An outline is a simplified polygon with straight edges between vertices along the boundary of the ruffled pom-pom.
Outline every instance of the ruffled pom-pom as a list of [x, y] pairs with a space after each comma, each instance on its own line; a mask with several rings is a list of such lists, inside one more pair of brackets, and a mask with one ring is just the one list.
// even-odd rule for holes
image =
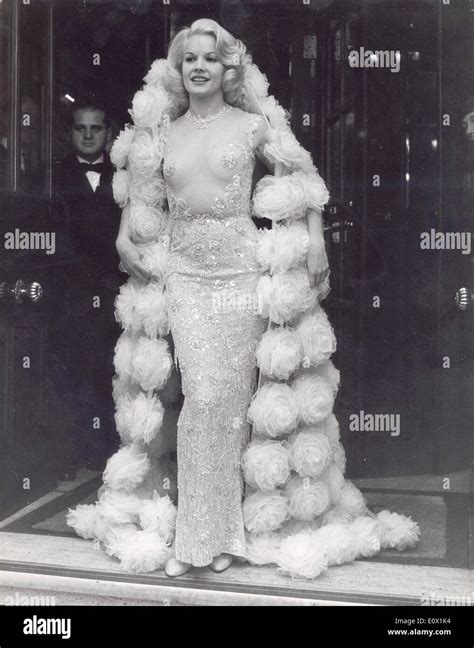
[[337, 505], [338, 509], [349, 514], [353, 519], [365, 515], [368, 509], [362, 493], [352, 482], [346, 480], [341, 492], [341, 497]]
[[151, 176], [142, 176], [135, 174], [129, 188], [130, 200], [136, 203], [142, 203], [145, 205], [158, 208], [162, 207], [166, 196], [166, 192], [164, 180], [156, 173]]
[[138, 130], [130, 148], [128, 160], [133, 182], [137, 180], [142, 182], [147, 181], [155, 175], [159, 173], [160, 166], [163, 155], [163, 147], [160, 139], [147, 130]]
[[135, 345], [135, 342], [128, 331], [124, 331], [117, 340], [114, 353], [114, 366], [117, 374], [121, 381], [126, 382], [132, 380], [132, 362]]
[[420, 531], [418, 524], [413, 521], [411, 517], [391, 512], [387, 510], [382, 510], [377, 515], [379, 526], [380, 542], [382, 548], [396, 549], [398, 551], [402, 551], [414, 547], [417, 543], [419, 539]]
[[166, 74], [167, 64], [167, 59], [163, 58], [154, 60], [147, 74], [143, 79], [146, 84], [150, 86], [157, 87], [163, 85], [163, 80]]
[[133, 241], [137, 243], [147, 243], [155, 241], [163, 231], [166, 225], [166, 217], [162, 211], [152, 207], [141, 204], [132, 203], [130, 211], [129, 222], [130, 235]]
[[164, 283], [166, 279], [168, 270], [168, 265], [169, 249], [167, 243], [169, 244], [169, 239], [159, 240], [142, 247], [140, 254], [140, 259], [143, 265], [154, 277], [159, 282]]
[[113, 554], [119, 558], [122, 567], [125, 571], [137, 573], [143, 573], [152, 572], [163, 568], [168, 558], [172, 555], [172, 551], [157, 532], [139, 530], [132, 534], [127, 534], [122, 540], [118, 540], [113, 547], [109, 544], [110, 549], [113, 550]]
[[130, 185], [130, 180], [128, 171], [122, 169], [118, 169], [114, 174], [112, 180], [112, 184], [113, 196], [115, 201], [119, 207], [123, 208], [127, 203], [129, 199]]
[[309, 236], [307, 226], [303, 221], [290, 221], [284, 224], [275, 223], [271, 229], [263, 229], [258, 231], [259, 239], [256, 255], [257, 260], [263, 271], [268, 271], [272, 274], [276, 272], [285, 272], [304, 263], [309, 247]]
[[110, 152], [110, 158], [112, 163], [117, 169], [121, 169], [125, 167], [132, 143], [136, 134], [135, 128], [128, 123], [120, 133], [114, 142]]
[[69, 509], [66, 518], [67, 524], [74, 529], [77, 535], [85, 539], [98, 539], [98, 536], [104, 536], [105, 532], [101, 534], [98, 530], [101, 526], [104, 532], [108, 530], [109, 526], [98, 509], [95, 504], [78, 504], [75, 509]]
[[141, 506], [141, 502], [139, 498], [132, 494], [117, 491], [107, 488], [101, 491], [97, 505], [97, 509], [110, 524], [115, 525], [134, 524], [138, 519], [138, 514]]
[[112, 393], [114, 402], [117, 403], [121, 399], [125, 397], [135, 398], [140, 392], [139, 386], [134, 383], [127, 380], [123, 380], [116, 374], [112, 380], [113, 388]]
[[295, 182], [292, 175], [278, 177], [274, 176], [266, 176], [260, 180], [256, 186], [253, 198], [253, 211], [255, 216], [269, 219], [273, 221], [280, 221], [284, 219], [296, 219], [305, 217], [306, 207], [306, 194], [301, 182]]
[[303, 357], [301, 344], [293, 329], [281, 327], [269, 329], [263, 334], [256, 352], [257, 365], [261, 370], [263, 375], [270, 376], [276, 379], [285, 380], [298, 369]]
[[267, 77], [260, 70], [254, 63], [247, 63], [244, 68], [244, 83], [246, 86], [250, 86], [251, 90], [259, 99], [262, 98], [267, 97], [269, 84]]
[[249, 532], [258, 534], [278, 530], [290, 516], [288, 500], [278, 491], [273, 492], [257, 492], [250, 495], [244, 500], [243, 507], [243, 514], [245, 527]]
[[332, 411], [334, 403], [334, 395], [328, 383], [319, 376], [315, 375], [306, 374], [296, 378], [292, 384], [292, 389], [298, 406], [299, 414], [301, 421], [307, 425], [311, 425], [319, 422], [325, 419]]
[[379, 533], [378, 520], [367, 516], [357, 518], [351, 523], [350, 528], [357, 554], [364, 557], [371, 557], [379, 553], [381, 548]]
[[135, 312], [137, 321], [141, 326], [148, 337], [153, 338], [167, 335], [170, 329], [169, 324], [166, 300], [164, 291], [160, 284], [156, 282], [150, 282], [139, 291], [135, 306]]
[[134, 332], [139, 332], [142, 328], [147, 336], [153, 338], [167, 335], [169, 331], [169, 325], [166, 301], [164, 290], [158, 282], [151, 282], [144, 285], [131, 277], [120, 289], [115, 301], [115, 318], [126, 329], [130, 328]]
[[115, 490], [122, 490], [126, 492], [131, 492], [142, 482], [150, 468], [150, 463], [146, 453], [141, 452], [135, 445], [121, 447], [108, 461], [103, 476], [104, 484]]
[[242, 460], [242, 466], [245, 481], [253, 488], [265, 491], [272, 491], [286, 483], [290, 476], [288, 443], [269, 440], [253, 440], [249, 445], [245, 451]]
[[313, 173], [307, 174], [309, 173], [295, 172], [300, 174], [300, 180], [305, 192], [307, 208], [321, 212], [329, 200], [330, 196], [325, 183], [317, 171]]
[[316, 425], [313, 429], [321, 432], [327, 437], [331, 447], [334, 450], [337, 446], [340, 440], [340, 431], [339, 424], [335, 415], [332, 412], [328, 417]]
[[304, 314], [296, 326], [296, 333], [299, 339], [303, 349], [303, 354], [307, 362], [306, 366], [310, 365], [315, 367], [326, 361], [336, 350], [336, 340], [334, 332], [325, 312], [318, 305], [309, 312]]
[[136, 324], [136, 305], [140, 290], [143, 286], [142, 282], [137, 281], [134, 277], [130, 277], [120, 288], [117, 296], [115, 300], [115, 319], [122, 325], [124, 329], [131, 328], [137, 329], [140, 328], [141, 323]]
[[319, 542], [315, 540], [315, 535], [319, 531], [311, 531], [309, 532], [303, 532], [288, 536], [281, 540], [278, 561], [279, 570], [294, 576], [298, 576], [310, 579], [314, 579], [328, 569], [328, 562], [323, 548]]
[[346, 525], [342, 524], [329, 524], [320, 528], [317, 532], [318, 542], [324, 547], [325, 555], [329, 565], [338, 565], [351, 562], [357, 557], [357, 546], [354, 541], [350, 528]]
[[278, 533], [266, 532], [268, 533], [254, 534], [247, 534], [246, 549], [246, 557], [249, 562], [254, 565], [260, 565], [276, 563], [279, 552], [280, 538]]
[[306, 173], [315, 173], [316, 169], [313, 163], [311, 155], [308, 151], [303, 148], [294, 135], [290, 128], [277, 129], [275, 136], [265, 145], [264, 154], [269, 161], [273, 163], [282, 163], [288, 170], [293, 171], [300, 170]]
[[177, 509], [173, 504], [169, 496], [160, 497], [155, 493], [153, 499], [148, 501], [143, 502], [139, 513], [140, 525], [143, 530], [158, 533], [161, 538], [169, 545], [173, 539], [176, 522]]
[[248, 412], [248, 421], [254, 425], [256, 431], [268, 437], [274, 438], [286, 434], [288, 434], [296, 428], [298, 423], [298, 406], [294, 396], [294, 391], [286, 384], [268, 383], [263, 385], [253, 396]]
[[345, 484], [345, 480], [343, 472], [334, 464], [329, 465], [326, 471], [319, 477], [320, 481], [326, 484], [332, 504], [336, 504], [340, 501], [343, 488]]
[[294, 475], [285, 487], [284, 492], [289, 500], [289, 506], [291, 515], [297, 520], [308, 521], [314, 520], [318, 516], [323, 514], [328, 508], [330, 504], [329, 492], [327, 486], [322, 482], [313, 480], [309, 478], [302, 478], [296, 475]]
[[284, 273], [275, 273], [270, 279], [266, 274], [261, 277], [257, 285], [257, 292], [261, 301], [261, 312], [264, 317], [268, 317], [273, 323], [280, 324], [290, 322], [313, 306], [316, 300], [316, 294], [310, 287], [307, 270], [301, 268], [297, 268]]
[[266, 176], [256, 185], [253, 201], [254, 214], [258, 217], [268, 218], [273, 221], [279, 221], [285, 219], [296, 219], [305, 217], [307, 209], [312, 209], [320, 213], [330, 198], [325, 183], [317, 172], [311, 173], [300, 171], [294, 171], [293, 173], [283, 176]]
[[300, 476], [316, 478], [320, 476], [328, 467], [332, 459], [332, 451], [328, 440], [326, 436], [319, 432], [315, 432], [309, 429], [305, 429], [294, 432], [288, 439], [290, 450], [291, 466]]
[[124, 442], [149, 444], [156, 436], [162, 426], [164, 414], [164, 409], [158, 397], [140, 393], [135, 398], [125, 397], [118, 400], [116, 406], [115, 420], [118, 432]]
[[331, 360], [327, 360], [313, 368], [309, 369], [307, 373], [314, 375], [318, 375], [322, 378], [328, 383], [332, 390], [335, 397], [339, 388], [340, 380], [340, 374], [339, 370], [335, 367]]
[[145, 391], [162, 388], [166, 382], [171, 372], [173, 365], [173, 361], [169, 351], [168, 343], [163, 339], [150, 339], [142, 336], [138, 341], [134, 350], [132, 362], [133, 377]]
[[148, 85], [142, 89], [136, 92], [132, 101], [132, 108], [129, 112], [136, 126], [143, 128], [158, 126], [161, 120], [163, 114], [166, 110], [169, 102], [169, 97], [166, 91], [160, 87], [154, 87]]
[[289, 127], [289, 114], [278, 102], [272, 94], [267, 97], [263, 98], [260, 102], [262, 110], [267, 117], [272, 127], [276, 129], [283, 129]]
[[282, 528], [278, 532], [281, 538], [303, 532], [315, 531], [319, 529], [321, 526], [322, 521], [320, 516], [308, 521], [300, 520], [293, 518], [286, 522]]
[[118, 526], [111, 527], [107, 535], [102, 542], [106, 553], [110, 556], [117, 556], [118, 551], [120, 550], [127, 538], [136, 533], [140, 529], [134, 524], [127, 524]]
[[333, 457], [334, 463], [341, 472], [345, 474], [346, 466], [346, 456], [345, 449], [339, 441], [333, 448]]

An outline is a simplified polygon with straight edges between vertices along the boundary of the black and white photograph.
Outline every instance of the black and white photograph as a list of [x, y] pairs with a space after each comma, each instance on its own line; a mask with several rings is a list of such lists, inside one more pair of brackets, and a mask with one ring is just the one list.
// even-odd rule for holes
[[[472, 241], [474, 214], [474, 4], [473, 0], [0, 0], [0, 606], [22, 608], [22, 645], [45, 636], [72, 640], [84, 638], [55, 606], [112, 607], [118, 615], [136, 607], [312, 607], [313, 622], [323, 627], [328, 608], [405, 608], [377, 635], [378, 645], [401, 638], [459, 639], [444, 607], [471, 607], [474, 602], [473, 556], [474, 284]], [[425, 624], [415, 608], [436, 607], [436, 622]]]

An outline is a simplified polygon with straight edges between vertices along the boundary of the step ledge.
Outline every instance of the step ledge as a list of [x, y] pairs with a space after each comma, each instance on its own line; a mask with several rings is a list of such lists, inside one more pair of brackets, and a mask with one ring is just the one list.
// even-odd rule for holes
[[54, 597], [54, 605], [95, 605], [184, 606], [339, 606], [375, 605], [328, 599], [287, 596], [264, 595], [260, 593], [238, 592], [175, 586], [151, 585], [97, 579], [3, 571], [1, 572], [0, 605], [6, 605], [12, 600], [24, 601], [26, 597], [31, 602], [50, 601]]
[[146, 574], [131, 574], [122, 570], [118, 562], [101, 551], [94, 550], [91, 542], [78, 538], [2, 532], [0, 536], [0, 587], [22, 587], [38, 590], [43, 589], [46, 578], [59, 592], [132, 600], [149, 600], [157, 604], [164, 599], [178, 605], [350, 605], [357, 604], [386, 605], [421, 605], [424, 596], [434, 594], [445, 597], [472, 595], [472, 571], [467, 569], [423, 566], [359, 560], [330, 569], [315, 581], [292, 579], [269, 566], [257, 567], [237, 563], [219, 575], [205, 568], [195, 569], [178, 579], [169, 579], [161, 572]]

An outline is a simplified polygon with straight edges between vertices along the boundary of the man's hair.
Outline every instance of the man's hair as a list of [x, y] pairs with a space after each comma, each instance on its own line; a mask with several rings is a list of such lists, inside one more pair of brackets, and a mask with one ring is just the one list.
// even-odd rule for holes
[[99, 111], [103, 112], [104, 116], [104, 123], [106, 128], [110, 128], [112, 125], [111, 119], [108, 117], [107, 112], [105, 106], [101, 102], [94, 99], [89, 99], [85, 98], [75, 102], [71, 107], [69, 115], [69, 124], [71, 128], [74, 123], [74, 113], [79, 110], [92, 111]]

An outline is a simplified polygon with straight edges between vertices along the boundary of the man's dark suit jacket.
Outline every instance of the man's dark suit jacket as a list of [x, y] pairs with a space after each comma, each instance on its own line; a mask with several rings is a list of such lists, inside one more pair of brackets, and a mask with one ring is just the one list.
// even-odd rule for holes
[[[69, 450], [72, 466], [81, 454], [92, 452], [95, 457], [108, 457], [117, 437], [113, 420], [112, 384], [114, 347], [120, 334], [120, 328], [114, 317], [114, 302], [120, 287], [127, 277], [117, 269], [120, 261], [115, 245], [119, 227], [121, 211], [113, 199], [112, 180], [114, 169], [108, 154], [104, 153], [104, 170], [101, 174], [100, 183], [95, 193], [74, 152], [61, 161], [55, 172], [54, 192], [66, 233], [67, 247], [64, 281], [64, 300], [59, 304], [56, 320], [57, 330], [54, 337], [58, 360], [58, 388], [69, 409], [65, 412], [69, 422], [65, 425], [76, 433], [66, 435], [68, 442], [77, 444], [75, 451]], [[101, 416], [101, 433], [93, 433], [90, 422], [93, 416]], [[100, 308], [94, 308], [95, 296], [100, 296]]]
[[67, 228], [74, 256], [82, 258], [92, 264], [96, 270], [115, 273], [120, 260], [115, 249], [115, 241], [118, 233], [120, 218], [120, 210], [113, 199], [112, 186], [112, 180], [114, 169], [108, 154], [104, 151], [104, 170], [101, 174], [100, 183], [95, 192], [91, 186], [85, 172], [82, 168], [75, 153], [68, 155], [58, 166], [55, 181], [55, 196], [63, 205]]

